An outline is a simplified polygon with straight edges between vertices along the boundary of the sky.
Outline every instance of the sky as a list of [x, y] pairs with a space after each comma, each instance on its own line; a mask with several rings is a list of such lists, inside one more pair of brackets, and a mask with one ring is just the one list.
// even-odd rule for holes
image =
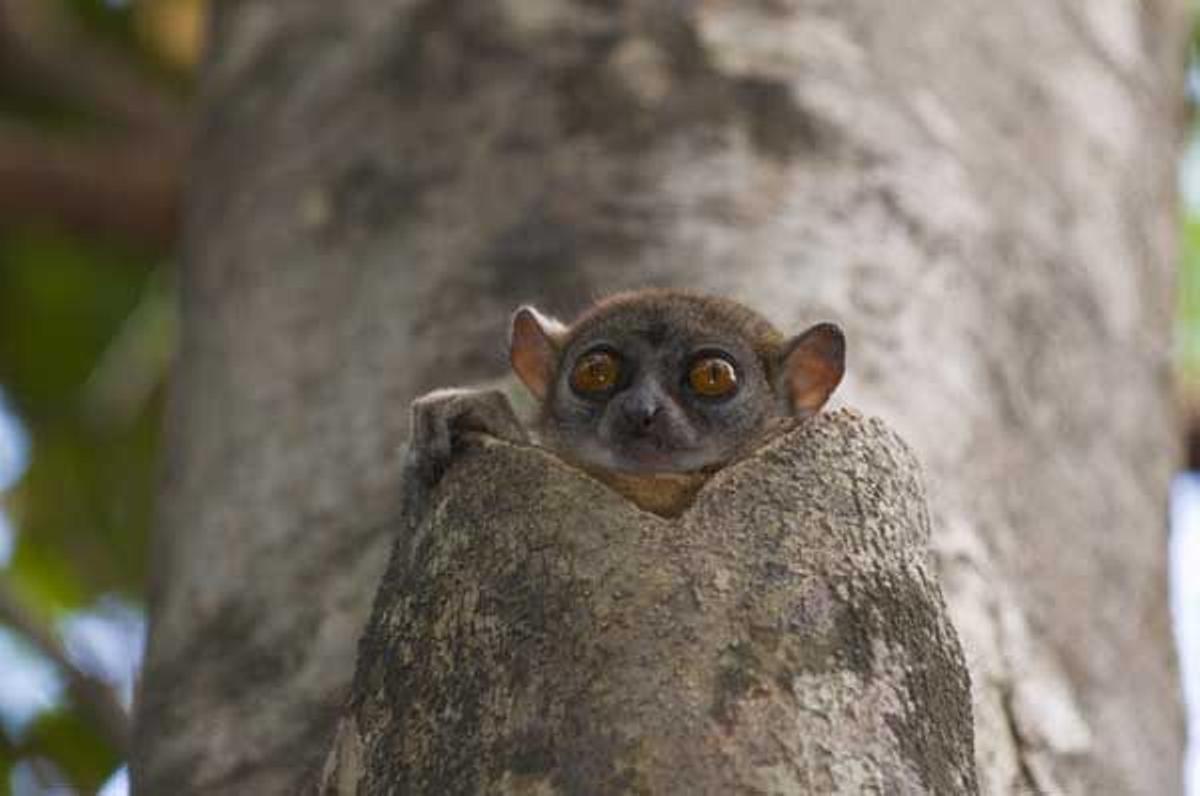
[[1178, 475], [1173, 483], [1171, 498], [1171, 560], [1172, 608], [1178, 642], [1185, 700], [1187, 706], [1190, 741], [1185, 771], [1186, 793], [1190, 796], [1200, 796], [1200, 745], [1196, 736], [1200, 726], [1200, 474], [1193, 472]]

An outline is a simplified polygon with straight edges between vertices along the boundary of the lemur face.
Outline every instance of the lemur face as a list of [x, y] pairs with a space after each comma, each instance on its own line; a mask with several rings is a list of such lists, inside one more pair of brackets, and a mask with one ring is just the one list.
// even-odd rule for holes
[[779, 414], [763, 364], [745, 342], [719, 328], [687, 329], [653, 319], [641, 319], [619, 311], [581, 334], [566, 348], [544, 417], [545, 433], [583, 462], [601, 468], [627, 472], [687, 472], [714, 466], [730, 459], [746, 439], [756, 436], [768, 419]]
[[514, 317], [512, 356], [514, 368], [542, 403], [539, 431], [546, 446], [594, 468], [633, 473], [676, 473], [709, 469], [729, 462], [776, 417], [808, 414], [818, 409], [841, 378], [843, 350], [840, 330], [826, 323], [789, 342], [757, 314], [730, 300], [667, 291], [649, 291], [616, 297], [598, 305], [569, 329], [526, 308]]

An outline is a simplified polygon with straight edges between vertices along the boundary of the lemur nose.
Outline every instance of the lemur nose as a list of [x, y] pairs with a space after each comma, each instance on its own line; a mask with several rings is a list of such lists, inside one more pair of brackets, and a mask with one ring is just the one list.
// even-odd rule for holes
[[659, 403], [639, 403], [627, 406], [625, 412], [626, 418], [631, 427], [643, 431], [651, 429], [655, 424], [658, 418], [662, 414], [663, 408]]

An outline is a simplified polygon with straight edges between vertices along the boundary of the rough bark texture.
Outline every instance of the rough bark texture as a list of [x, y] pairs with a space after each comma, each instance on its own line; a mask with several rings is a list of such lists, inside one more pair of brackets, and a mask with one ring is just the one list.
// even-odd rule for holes
[[134, 776], [143, 793], [287, 792], [319, 764], [354, 669], [355, 647], [387, 558], [408, 401], [426, 388], [470, 382], [503, 369], [500, 341], [512, 305], [525, 299], [568, 314], [590, 295], [642, 284], [684, 284], [740, 297], [794, 331], [820, 318], [841, 321], [851, 343], [845, 399], [897, 427], [928, 469], [935, 549], [949, 605], [972, 668], [980, 783], [984, 792], [1176, 793], [1182, 732], [1165, 599], [1165, 496], [1175, 442], [1167, 389], [1174, 229], [1174, 164], [1182, 107], [1184, 0], [901, 0], [897, 2], [790, 0], [624, 0], [345, 0], [335, 3], [246, 0], [217, 4], [185, 250], [182, 354], [177, 372]]
[[674, 521], [641, 511], [608, 488], [535, 448], [517, 448], [485, 438], [465, 452], [427, 502], [406, 506], [398, 541], [361, 645], [351, 701], [324, 773], [323, 792], [349, 794], [433, 793], [545, 794], [976, 793], [968, 676], [930, 564], [927, 510], [915, 460], [884, 424], [845, 412], [813, 419], [710, 481], [687, 512]]

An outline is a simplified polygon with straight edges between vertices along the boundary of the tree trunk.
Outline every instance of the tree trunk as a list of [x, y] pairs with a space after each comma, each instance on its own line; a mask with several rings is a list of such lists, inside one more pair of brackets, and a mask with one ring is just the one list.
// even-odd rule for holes
[[844, 412], [813, 419], [712, 479], [685, 513], [673, 520], [640, 511], [610, 489], [542, 452], [492, 442], [463, 454], [432, 498], [406, 506], [401, 534], [361, 645], [351, 701], [326, 768], [322, 792], [331, 794], [584, 793], [976, 793], [967, 670], [930, 565], [928, 515], [916, 465], [907, 449], [881, 425]]
[[316, 776], [355, 668], [356, 646], [386, 564], [399, 505], [398, 476], [408, 401], [424, 390], [496, 374], [508, 312], [525, 299], [568, 315], [591, 295], [644, 284], [686, 285], [739, 297], [793, 330], [823, 318], [842, 322], [851, 346], [844, 400], [895, 425], [927, 467], [937, 567], [971, 667], [980, 787], [985, 792], [1177, 793], [1182, 733], [1165, 598], [1165, 494], [1176, 444], [1168, 397], [1175, 158], [1182, 117], [1183, 0], [985, 0], [876, 3], [529, 0], [347, 0], [334, 4], [252, 0], [217, 6], [184, 252], [182, 351], [173, 389], [167, 470], [153, 576], [150, 644], [139, 708], [134, 783], [144, 793], [288, 792]]

